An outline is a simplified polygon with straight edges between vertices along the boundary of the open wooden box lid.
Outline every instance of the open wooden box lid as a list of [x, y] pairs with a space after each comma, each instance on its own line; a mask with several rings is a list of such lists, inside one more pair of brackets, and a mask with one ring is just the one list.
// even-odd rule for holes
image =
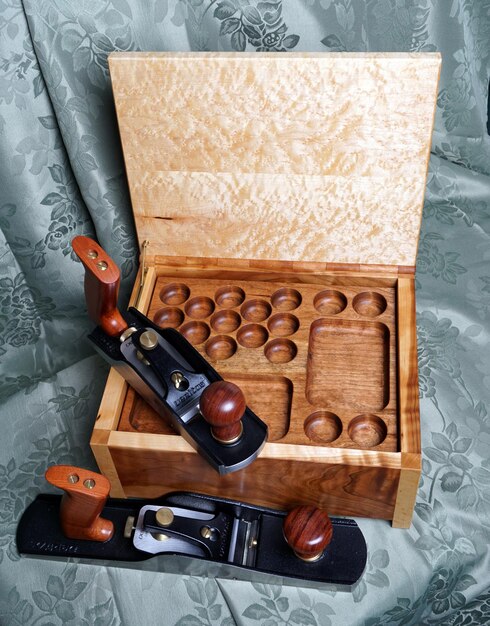
[[217, 258], [415, 266], [441, 58], [438, 53], [171, 53], [112, 53], [109, 63], [139, 242], [150, 241], [149, 255]]

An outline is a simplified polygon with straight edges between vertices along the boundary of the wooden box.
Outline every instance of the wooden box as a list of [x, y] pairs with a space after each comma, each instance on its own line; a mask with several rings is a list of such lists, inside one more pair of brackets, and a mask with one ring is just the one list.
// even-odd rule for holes
[[101, 470], [112, 481], [112, 496], [153, 497], [172, 490], [193, 490], [279, 508], [308, 503], [324, 506], [331, 514], [390, 519], [397, 528], [410, 526], [421, 464], [417, 368], [414, 273], [440, 63], [439, 54], [175, 53], [115, 53], [110, 56], [110, 69], [138, 236], [145, 253], [131, 303], [159, 324], [179, 329], [225, 378], [240, 384], [251, 407], [269, 426], [269, 440], [258, 459], [244, 470], [221, 477], [138, 397], [115, 372], [111, 371], [90, 443]]

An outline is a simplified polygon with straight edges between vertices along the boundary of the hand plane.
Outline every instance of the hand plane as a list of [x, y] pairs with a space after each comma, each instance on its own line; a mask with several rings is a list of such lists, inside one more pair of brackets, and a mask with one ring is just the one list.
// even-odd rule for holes
[[78, 236], [72, 241], [73, 249], [85, 267], [85, 292], [89, 317], [97, 326], [88, 336], [98, 351], [156, 411], [204, 457], [222, 475], [244, 468], [256, 458], [267, 440], [267, 427], [247, 406], [242, 391], [234, 384], [223, 379], [188, 341], [174, 329], [162, 329], [132, 306], [123, 315], [117, 308], [120, 274], [117, 266], [97, 243], [86, 237]]
[[108, 499], [110, 484], [107, 478], [94, 472], [70, 466], [51, 466], [46, 473], [47, 481], [64, 491], [64, 495], [39, 495], [23, 513], [17, 529], [17, 544], [20, 554], [59, 558], [101, 559], [134, 564], [157, 557], [148, 569], [258, 581], [306, 586], [328, 585], [341, 589], [353, 586], [365, 570], [367, 550], [363, 534], [354, 520], [342, 518], [330, 518], [325, 511], [311, 506], [297, 506], [290, 513], [221, 498], [185, 492], [174, 492], [153, 501], [138, 499]]

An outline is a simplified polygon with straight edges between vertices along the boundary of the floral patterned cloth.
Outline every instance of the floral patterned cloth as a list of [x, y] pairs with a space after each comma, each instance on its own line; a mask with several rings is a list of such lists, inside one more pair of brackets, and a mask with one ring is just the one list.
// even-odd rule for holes
[[[0, 228], [0, 393], [2, 399], [0, 453], [0, 622], [5, 625], [56, 624], [272, 625], [389, 624], [490, 624], [490, 145], [487, 123], [490, 47], [490, 0], [213, 0], [0, 0]], [[89, 327], [83, 304], [82, 269], [71, 257], [70, 241], [75, 234], [94, 235], [122, 267], [124, 298], [134, 278], [137, 253], [107, 67], [107, 54], [113, 50], [181, 50], [442, 51], [443, 63], [418, 260], [417, 299], [423, 454], [423, 471], [412, 528], [397, 531], [384, 521], [359, 520], [369, 546], [367, 571], [353, 593], [285, 587], [20, 558], [13, 539], [19, 515], [36, 493], [48, 490], [42, 474], [49, 463], [70, 463], [96, 468], [87, 443], [108, 370], [83, 339]]]

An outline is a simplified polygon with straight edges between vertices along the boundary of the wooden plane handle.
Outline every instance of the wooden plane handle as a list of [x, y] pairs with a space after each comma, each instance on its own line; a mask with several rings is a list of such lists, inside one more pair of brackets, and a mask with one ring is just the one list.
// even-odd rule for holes
[[88, 470], [66, 465], [50, 466], [44, 475], [48, 482], [64, 491], [60, 507], [60, 519], [62, 530], [66, 537], [73, 539], [79, 539], [103, 542], [108, 540], [113, 536], [114, 526], [111, 521], [100, 517], [101, 512], [105, 505], [110, 491], [110, 481], [100, 474]]
[[76, 236], [72, 242], [72, 247], [85, 268], [85, 291], [88, 313], [91, 319], [110, 336], [119, 336], [127, 328], [127, 324], [117, 308], [117, 304], [120, 280], [119, 268], [107, 254], [96, 242], [85, 236]]
[[284, 521], [283, 530], [286, 541], [298, 557], [306, 561], [315, 561], [319, 559], [330, 542], [332, 538], [333, 529], [331, 521], [328, 515], [324, 510], [311, 506], [299, 506], [290, 511]]
[[203, 417], [211, 425], [211, 432], [215, 439], [224, 444], [230, 444], [236, 442], [240, 437], [242, 433], [242, 424], [241, 419], [246, 411], [246, 401], [242, 390], [236, 385], [228, 381], [215, 381], [205, 388], [200, 397], [200, 411]]

